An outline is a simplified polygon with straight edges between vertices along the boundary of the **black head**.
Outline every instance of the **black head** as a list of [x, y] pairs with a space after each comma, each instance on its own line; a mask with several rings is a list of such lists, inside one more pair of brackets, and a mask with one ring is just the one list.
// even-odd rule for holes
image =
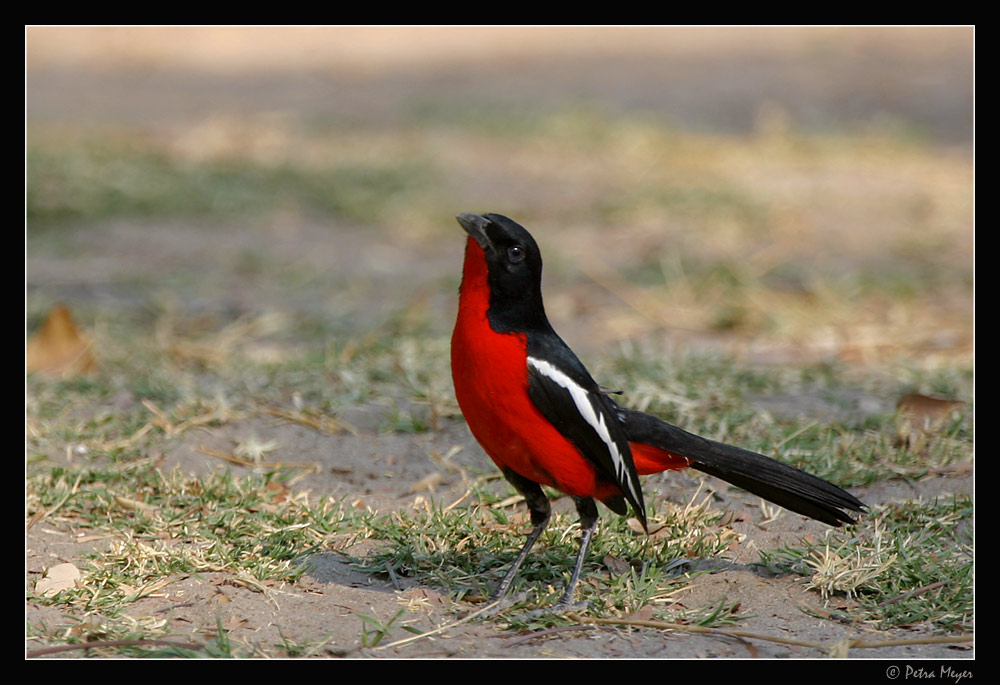
[[542, 258], [536, 243], [528, 231], [513, 220], [498, 214], [479, 215], [464, 213], [455, 217], [468, 234], [483, 250], [487, 264], [490, 289], [490, 319], [493, 324], [508, 330], [523, 330], [543, 323], [547, 326], [541, 295]]

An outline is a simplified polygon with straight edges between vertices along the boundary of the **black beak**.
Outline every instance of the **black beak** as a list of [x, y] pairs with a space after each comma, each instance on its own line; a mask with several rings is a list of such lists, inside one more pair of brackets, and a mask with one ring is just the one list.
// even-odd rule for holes
[[457, 214], [456, 219], [469, 236], [471, 236], [484, 250], [490, 250], [492, 245], [486, 233], [486, 227], [490, 224], [489, 220], [479, 215], [468, 213]]

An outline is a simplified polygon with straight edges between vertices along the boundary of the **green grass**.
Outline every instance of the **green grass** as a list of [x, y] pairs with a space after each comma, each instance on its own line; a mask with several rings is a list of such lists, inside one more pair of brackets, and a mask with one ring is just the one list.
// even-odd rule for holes
[[80, 589], [63, 591], [49, 603], [70, 606], [85, 613], [96, 612], [113, 619], [159, 581], [172, 575], [205, 572], [225, 572], [253, 587], [268, 581], [294, 581], [304, 570], [292, 563], [305, 552], [342, 530], [346, 515], [343, 509], [311, 505], [287, 491], [279, 474], [241, 477], [222, 472], [199, 478], [160, 471], [152, 460], [136, 460], [102, 468], [30, 467], [28, 481], [28, 514], [38, 520], [53, 520], [111, 541], [107, 550], [89, 556], [84, 581]]
[[[212, 573], [224, 575], [229, 583], [262, 593], [279, 584], [294, 583], [309, 567], [302, 562], [315, 550], [322, 549], [338, 536], [357, 534], [362, 514], [335, 501], [310, 502], [304, 494], [292, 492], [285, 483], [296, 474], [291, 470], [237, 476], [225, 471], [201, 477], [159, 470], [157, 460], [137, 459], [101, 466], [51, 466], [39, 461], [29, 464], [26, 485], [29, 526], [71, 528], [79, 535], [100, 541], [93, 550], [73, 560], [82, 573], [76, 587], [50, 595], [27, 594], [27, 602], [58, 608], [77, 622], [70, 628], [51, 629], [43, 625], [28, 626], [27, 636], [70, 645], [139, 641], [143, 644], [95, 645], [94, 654], [125, 656], [248, 657], [245, 645], [235, 646], [220, 623], [217, 634], [199, 638], [199, 647], [172, 637], [163, 620], [155, 615], [133, 617], [127, 612], [136, 602], [186, 576]], [[280, 648], [294, 653], [301, 648], [286, 640]]]

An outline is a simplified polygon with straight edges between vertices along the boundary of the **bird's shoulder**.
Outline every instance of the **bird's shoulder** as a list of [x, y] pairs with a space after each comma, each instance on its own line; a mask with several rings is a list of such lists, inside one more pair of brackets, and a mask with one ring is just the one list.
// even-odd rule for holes
[[569, 381], [579, 390], [588, 394], [601, 394], [600, 387], [580, 359], [566, 343], [552, 330], [528, 333], [526, 350], [528, 359], [529, 370], [533, 370], [549, 378]]

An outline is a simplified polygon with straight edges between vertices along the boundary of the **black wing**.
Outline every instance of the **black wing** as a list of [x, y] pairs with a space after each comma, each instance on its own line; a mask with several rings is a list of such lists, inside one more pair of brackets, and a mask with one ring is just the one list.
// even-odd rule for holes
[[[528, 356], [529, 396], [539, 410], [580, 452], [604, 477], [617, 484], [645, 527], [646, 521], [640, 481], [634, 465], [627, 437], [614, 410], [615, 406], [603, 393], [575, 355], [557, 336], [554, 340], [529, 342]], [[604, 501], [615, 513], [626, 514], [624, 501]]]

